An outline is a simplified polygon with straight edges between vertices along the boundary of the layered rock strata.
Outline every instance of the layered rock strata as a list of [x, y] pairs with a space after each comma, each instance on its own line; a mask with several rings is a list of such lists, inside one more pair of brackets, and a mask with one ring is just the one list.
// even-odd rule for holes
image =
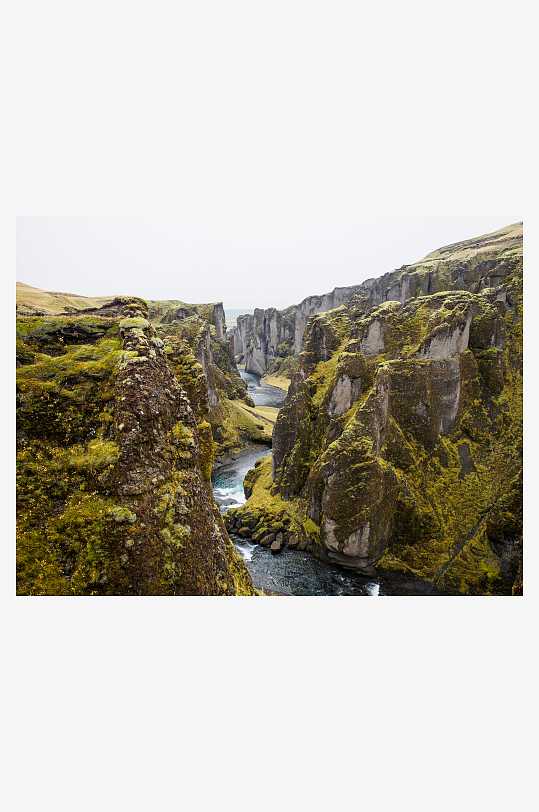
[[21, 595], [256, 595], [244, 562], [231, 544], [212, 496], [210, 480], [213, 452], [207, 382], [187, 343], [178, 341], [170, 353], [148, 320], [148, 307], [141, 299], [115, 299], [106, 309], [85, 315], [17, 319], [17, 592]]
[[[247, 503], [226, 520], [230, 528], [265, 544], [283, 533], [283, 543], [306, 548], [325, 559], [372, 576], [378, 571], [420, 580], [448, 594], [522, 594], [522, 246], [520, 229], [512, 228], [436, 252], [420, 264], [422, 272], [403, 270], [398, 280], [371, 280], [368, 288], [375, 300], [359, 292], [344, 306], [309, 319], [298, 373], [294, 376], [274, 431], [273, 454], [253, 470], [246, 481]], [[396, 299], [376, 302], [377, 298], [391, 293]]]

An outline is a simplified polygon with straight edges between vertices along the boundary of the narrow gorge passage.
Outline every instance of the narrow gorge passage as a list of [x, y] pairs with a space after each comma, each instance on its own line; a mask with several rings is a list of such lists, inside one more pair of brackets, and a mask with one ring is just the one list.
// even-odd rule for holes
[[[422, 594], [420, 591], [384, 582], [380, 579], [368, 579], [337, 566], [328, 565], [307, 552], [284, 548], [276, 556], [267, 548], [231, 533], [230, 538], [244, 559], [251, 575], [255, 588], [283, 596], [373, 596]], [[223, 516], [230, 508], [238, 507], [246, 501], [243, 489], [243, 481], [248, 471], [255, 466], [255, 462], [271, 454], [271, 448], [266, 447], [258, 449], [253, 448], [242, 453], [232, 460], [215, 468], [212, 477], [214, 497]], [[256, 406], [282, 407], [286, 393], [263, 382], [259, 378], [240, 369], [240, 373]]]
[[[293, 299], [298, 256], [294, 251], [282, 286], [274, 285], [280, 265], [267, 275], [250, 260], [226, 294], [265, 306], [227, 312], [224, 301], [200, 302], [223, 283], [221, 262], [214, 287], [208, 274], [175, 272], [162, 290], [159, 272], [142, 277], [156, 295], [188, 296], [189, 281], [197, 281], [197, 303], [133, 295], [82, 296], [16, 282], [17, 595], [397, 595], [523, 595], [523, 332], [523, 222], [519, 221], [482, 235], [453, 242], [376, 277], [360, 243], [352, 285], [305, 296], [318, 277], [310, 273], [300, 282], [302, 301], [279, 309], [273, 305]], [[344, 272], [332, 250], [320, 286]], [[403, 233], [392, 226], [383, 241], [398, 253]], [[271, 229], [255, 251], [266, 258]], [[195, 241], [193, 258], [205, 241]], [[77, 250], [86, 257], [87, 240]]]

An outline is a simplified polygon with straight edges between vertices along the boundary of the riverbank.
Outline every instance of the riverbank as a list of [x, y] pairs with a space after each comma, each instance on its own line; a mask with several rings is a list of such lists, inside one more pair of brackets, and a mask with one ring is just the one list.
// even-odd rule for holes
[[[321, 561], [307, 551], [284, 548], [276, 555], [271, 550], [237, 534], [231, 533], [230, 538], [245, 561], [251, 575], [255, 589], [264, 596], [374, 596], [387, 593], [380, 589], [380, 581], [376, 578], [368, 579]], [[238, 508], [246, 502], [243, 484], [247, 472], [253, 469], [258, 461], [271, 454], [270, 447], [253, 446], [229, 457], [214, 466], [212, 477], [214, 497], [222, 516], [231, 508]]]
[[271, 442], [272, 433], [276, 422], [279, 410], [277, 407], [265, 406], [248, 407], [245, 403], [239, 401], [235, 401], [236, 407], [248, 414], [255, 417], [262, 422], [257, 426], [266, 433], [264, 440]]
[[[321, 559], [307, 549], [293, 549], [284, 545], [278, 553], [252, 540], [245, 525], [240, 534], [229, 530], [229, 536], [248, 567], [255, 589], [261, 594], [268, 596], [432, 596], [445, 594], [429, 583], [395, 573], [377, 573], [367, 577]], [[223, 517], [231, 509], [238, 508], [245, 504], [244, 480], [247, 472], [255, 467], [257, 462], [271, 455], [271, 449], [254, 446], [233, 455], [215, 466], [212, 475], [212, 482], [215, 500]]]
[[[271, 454], [271, 445], [266, 443], [254, 444], [245, 445], [245, 446], [234, 453], [232, 453], [220, 460], [214, 463], [212, 470], [212, 481], [216, 472], [225, 467], [237, 463], [238, 469], [247, 472], [250, 468], [254, 466], [254, 462], [258, 459]], [[248, 461], [247, 467], [242, 466], [244, 460]]]
[[290, 385], [291, 381], [290, 379], [283, 376], [268, 375], [261, 378], [261, 382], [268, 385], [281, 389], [286, 392], [287, 392]]

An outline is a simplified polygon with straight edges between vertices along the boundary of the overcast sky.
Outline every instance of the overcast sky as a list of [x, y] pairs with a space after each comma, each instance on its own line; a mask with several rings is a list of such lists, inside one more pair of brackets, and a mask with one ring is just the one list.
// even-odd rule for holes
[[325, 293], [337, 286], [353, 285], [418, 260], [445, 244], [482, 235], [523, 219], [519, 216], [476, 217], [249, 216], [163, 217], [17, 217], [17, 280], [42, 289], [92, 296], [105, 295], [137, 295], [147, 299], [178, 299], [188, 302], [224, 301], [225, 308], [283, 307], [298, 303], [308, 295]]

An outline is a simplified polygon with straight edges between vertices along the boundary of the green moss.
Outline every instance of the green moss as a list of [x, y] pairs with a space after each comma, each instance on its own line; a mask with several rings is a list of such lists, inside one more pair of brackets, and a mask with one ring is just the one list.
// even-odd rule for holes
[[206, 420], [198, 425], [200, 451], [199, 464], [204, 478], [209, 482], [211, 478], [211, 473], [213, 465], [214, 455], [214, 443], [210, 424]]
[[131, 524], [135, 523], [137, 519], [136, 515], [132, 513], [129, 509], [121, 506], [117, 506], [110, 509], [109, 513], [112, 517], [117, 523], [123, 523], [127, 522]]
[[19, 520], [17, 562], [18, 594], [44, 595], [49, 594], [99, 594], [105, 590], [108, 581], [116, 581], [115, 572], [120, 566], [119, 560], [113, 552], [114, 536], [110, 521], [111, 500], [94, 493], [69, 496], [61, 515], [47, 514], [48, 503], [42, 503], [42, 511], [30, 510]]
[[172, 431], [175, 438], [179, 441], [181, 445], [190, 448], [195, 448], [195, 443], [193, 431], [186, 425], [182, 421], [176, 423]]
[[257, 528], [261, 531], [265, 529], [272, 533], [280, 527], [286, 527], [299, 538], [307, 539], [310, 544], [320, 544], [320, 528], [308, 517], [307, 512], [308, 505], [306, 500], [298, 499], [291, 501], [285, 501], [272, 492], [271, 455], [257, 462], [256, 475], [249, 473], [248, 478], [248, 490], [251, 489], [251, 495], [242, 507], [234, 511], [235, 517], [242, 517], [243, 521], [248, 522], [253, 519], [257, 519]]
[[119, 329], [121, 333], [127, 330], [132, 328], [139, 329], [143, 331], [148, 329], [150, 327], [150, 323], [147, 319], [140, 317], [136, 317], [132, 318], [128, 318], [122, 319], [119, 323]]
[[[210, 424], [202, 419], [207, 410], [207, 389], [201, 367], [181, 345], [184, 379], [191, 392], [200, 428], [184, 394], [176, 401], [178, 388], [161, 353], [161, 340], [143, 336], [141, 320], [124, 320], [127, 352], [121, 346], [118, 323], [81, 318], [19, 323], [17, 499], [17, 593], [21, 595], [116, 595], [235, 594], [236, 580], [241, 594], [255, 594], [245, 564], [233, 553], [212, 498], [209, 480], [213, 453]], [[136, 414], [136, 436], [123, 430]], [[129, 364], [140, 363], [140, 369], [126, 374]], [[153, 411], [144, 408], [149, 397]], [[137, 491], [132, 494], [133, 474]]]
[[238, 401], [228, 401], [224, 400], [218, 407], [213, 409], [208, 417], [210, 422], [215, 445], [215, 454], [218, 459], [230, 452], [241, 448], [254, 442], [270, 443], [271, 441], [273, 427], [271, 423], [262, 424], [256, 415], [243, 408], [243, 404]]

